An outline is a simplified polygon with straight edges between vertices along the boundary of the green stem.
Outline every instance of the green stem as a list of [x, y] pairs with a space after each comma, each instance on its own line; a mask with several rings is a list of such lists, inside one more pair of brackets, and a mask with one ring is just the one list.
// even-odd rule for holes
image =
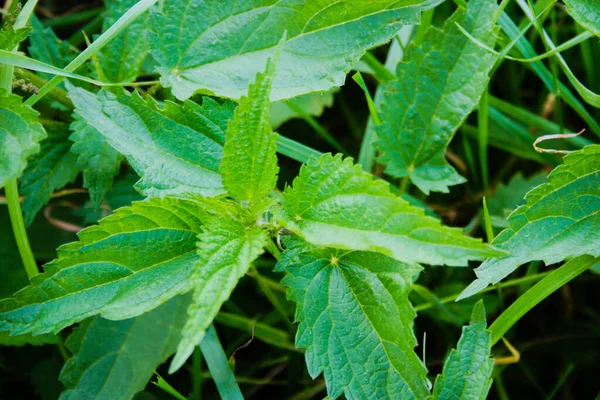
[[54, 28], [61, 28], [70, 26], [80, 24], [91, 19], [91, 18], [95, 17], [104, 11], [104, 8], [95, 8], [78, 12], [55, 18], [53, 18], [43, 21], [44, 25], [48, 27]]
[[492, 344], [497, 343], [514, 324], [529, 311], [547, 297], [561, 287], [594, 265], [599, 260], [591, 256], [585, 255], [571, 260], [549, 274], [520, 297], [500, 315], [488, 329], [492, 334]]
[[395, 79], [394, 74], [387, 69], [383, 64], [379, 62], [373, 54], [367, 51], [362, 57], [362, 61], [370, 67], [373, 71], [377, 80], [384, 84], [390, 81]]
[[193, 354], [193, 358], [192, 385], [192, 392], [190, 396], [190, 400], [201, 400], [202, 394], [202, 387], [204, 379], [202, 375], [202, 365], [203, 363], [202, 358], [202, 354], [199, 348], [197, 346]]
[[[47, 80], [28, 70], [20, 68], [16, 68], [14, 72], [16, 77], [24, 79], [32, 84], [38, 88], [44, 86], [47, 82]], [[66, 91], [60, 88], [56, 87], [48, 92], [48, 96], [60, 103], [66, 107], [72, 109], [74, 108], [73, 104], [69, 98]]]
[[39, 274], [38, 268], [29, 243], [21, 209], [17, 181], [16, 179], [10, 179], [5, 186], [6, 197], [10, 218], [18, 249], [27, 275], [30, 279]]
[[337, 150], [343, 153], [347, 154], [347, 152], [341, 144], [315, 119], [310, 115], [308, 114], [292, 100], [285, 103], [297, 114], [302, 118], [321, 136], [331, 145]]
[[489, 184], [488, 161], [488, 120], [489, 90], [486, 88], [481, 97], [478, 110], [478, 137], [479, 153], [480, 167], [484, 193], [488, 196]]

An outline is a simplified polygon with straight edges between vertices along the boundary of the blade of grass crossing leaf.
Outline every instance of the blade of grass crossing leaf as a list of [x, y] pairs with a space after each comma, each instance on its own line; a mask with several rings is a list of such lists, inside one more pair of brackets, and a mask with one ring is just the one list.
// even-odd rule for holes
[[150, 382], [170, 395], [174, 398], [178, 400], [187, 400], [187, 398], [180, 393], [174, 388], [163, 378], [159, 374], [155, 372], [156, 378], [157, 378], [156, 382], [152, 381], [153, 382]]
[[[371, 118], [372, 118], [375, 125], [379, 125], [381, 122], [379, 115], [374, 102], [368, 89], [360, 72], [356, 72], [352, 77], [352, 78], [360, 87], [364, 92]], [[389, 73], [384, 67], [383, 69]]]
[[484, 195], [483, 200], [483, 207], [484, 223], [486, 235], [489, 244], [490, 243], [492, 242], [494, 238], [494, 234], [490, 217], [490, 214], [487, 205], [486, 201], [486, 197]]
[[477, 115], [478, 121], [478, 143], [480, 167], [484, 193], [488, 194], [489, 184], [488, 159], [488, 108], [489, 90], [487, 87], [482, 94], [480, 101]]
[[573, 259], [552, 272], [522, 295], [507, 309], [499, 316], [489, 328], [489, 330], [492, 334], [492, 345], [498, 342], [515, 323], [522, 318], [525, 314], [542, 301], [557, 290], [596, 264], [600, 262], [600, 260], [591, 256], [585, 255]]
[[215, 329], [212, 324], [207, 330], [205, 335], [200, 345], [201, 350], [212, 377], [222, 399], [227, 400], [244, 400], [240, 390], [218, 337]]
[[339, 143], [337, 139], [328, 132], [315, 118], [308, 114], [291, 99], [287, 103], [288, 106], [303, 119], [326, 141], [338, 151], [343, 153], [348, 154], [348, 151]]

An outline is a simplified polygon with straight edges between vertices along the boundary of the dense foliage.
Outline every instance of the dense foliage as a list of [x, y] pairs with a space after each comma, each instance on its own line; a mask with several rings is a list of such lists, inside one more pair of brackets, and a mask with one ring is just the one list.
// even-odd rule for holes
[[64, 1], [6, 1], [0, 35], [0, 219], [2, 239], [0, 243], [0, 397], [56, 399], [322, 398], [377, 399], [592, 398], [599, 395], [597, 358], [600, 354], [600, 304], [595, 291], [600, 279], [600, 94], [600, 2], [579, 0], [454, 0], [296, 0], [261, 1], [173, 0], [104, 0], [104, 4]]

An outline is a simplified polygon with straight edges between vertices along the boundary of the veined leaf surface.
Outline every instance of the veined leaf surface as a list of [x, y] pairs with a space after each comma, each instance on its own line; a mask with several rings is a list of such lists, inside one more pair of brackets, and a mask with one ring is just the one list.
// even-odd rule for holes
[[381, 118], [382, 122], [376, 129], [380, 139], [376, 144], [382, 154], [378, 160], [387, 166], [386, 173], [396, 177], [407, 177], [427, 195], [431, 191], [448, 192], [448, 186], [466, 182], [445, 159], [446, 149], [455, 132], [476, 106], [489, 81], [489, 73], [497, 57], [474, 43], [459, 30], [457, 23], [488, 46], [493, 47], [496, 39], [493, 17], [497, 6], [495, 0], [473, 0], [468, 2], [467, 10], [459, 8], [445, 24], [443, 31], [431, 26], [419, 46], [410, 45], [404, 61], [397, 66], [397, 80], [390, 82], [383, 98]]
[[388, 183], [377, 181], [369, 174], [364, 172], [359, 165], [354, 165], [351, 158], [342, 159], [340, 153], [334, 157], [327, 154], [318, 159], [312, 158], [301, 170], [293, 185], [285, 190], [283, 210], [279, 211], [280, 223], [312, 244], [338, 248], [381, 252], [398, 260], [409, 263], [423, 263], [456, 266], [466, 265], [469, 260], [476, 260], [496, 256], [503, 253], [476, 239], [464, 236], [459, 229], [442, 226], [439, 221], [425, 215], [423, 210], [416, 207], [390, 193]]
[[283, 49], [271, 93], [271, 101], [289, 98], [315, 91], [324, 91], [343, 84], [346, 75], [367, 49], [383, 44], [392, 38], [402, 24], [418, 23], [421, 11], [434, 7], [442, 0], [333, 0], [301, 2], [293, 0], [242, 1], [223, 2], [216, 0], [165, 0], [160, 11], [153, 13], [152, 55], [159, 62], [162, 86], [171, 87], [177, 99], [186, 99], [196, 92], [237, 99], [246, 94], [250, 82], [272, 56], [285, 30], [288, 40]]
[[206, 97], [202, 106], [187, 100], [183, 105], [168, 102], [159, 104], [151, 98], [144, 100], [136, 93], [129, 94], [122, 90], [117, 90], [115, 94], [103, 91], [96, 95], [79, 88], [69, 86], [69, 93], [76, 107], [76, 113], [103, 135], [111, 146], [124, 155], [135, 170], [142, 178], [135, 186], [147, 196], [185, 195], [189, 193], [196, 193], [205, 196], [212, 196], [224, 193], [222, 180], [218, 170], [223, 153], [223, 147], [227, 122], [233, 115], [233, 104], [228, 102], [221, 104]]
[[564, 0], [567, 12], [581, 25], [586, 29], [598, 36], [600, 36], [600, 2], [593, 0]]
[[189, 200], [166, 198], [133, 203], [131, 207], [123, 207], [98, 224], [79, 232], [79, 241], [58, 248], [58, 258], [45, 266], [45, 272], [33, 278], [30, 285], [18, 292], [11, 298], [0, 301], [0, 330], [10, 330], [12, 334], [57, 332], [66, 326], [97, 314], [109, 319], [124, 319], [136, 316], [152, 309], [174, 296], [191, 290], [190, 275], [197, 259], [196, 250], [197, 235], [200, 231], [201, 221], [197, 218], [204, 212], [199, 203]]
[[526, 204], [517, 208], [509, 217], [510, 227], [498, 235], [491, 244], [507, 251], [511, 254], [501, 258], [487, 260], [475, 270], [477, 278], [462, 294], [460, 298], [472, 296], [489, 285], [497, 283], [523, 264], [533, 260], [540, 260], [548, 264], [556, 263], [568, 258], [586, 254], [596, 257], [600, 256], [600, 231], [598, 227], [600, 223], [600, 145], [591, 145], [565, 156], [564, 163], [553, 170], [548, 177], [548, 182], [533, 189], [525, 196]]
[[296, 318], [300, 323], [296, 337], [296, 346], [306, 349], [306, 361], [309, 373], [314, 379], [323, 372], [329, 397], [334, 399], [344, 393], [347, 399], [383, 399], [387, 398], [424, 399], [429, 395], [426, 378], [427, 370], [413, 350], [417, 343], [412, 326], [416, 314], [408, 298], [414, 276], [420, 271], [420, 267], [403, 263], [377, 253], [351, 251], [312, 247], [297, 238], [284, 254], [276, 269], [287, 273], [282, 282], [288, 289], [288, 297], [297, 303]]

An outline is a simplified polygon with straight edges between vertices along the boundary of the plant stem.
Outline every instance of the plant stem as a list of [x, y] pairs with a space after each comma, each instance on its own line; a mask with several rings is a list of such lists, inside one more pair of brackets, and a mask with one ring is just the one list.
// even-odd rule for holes
[[489, 184], [488, 161], [488, 115], [489, 93], [488, 87], [486, 88], [481, 97], [478, 110], [478, 136], [479, 152], [480, 168], [484, 192], [487, 196], [489, 193]]
[[379, 62], [373, 54], [369, 52], [367, 52], [363, 55], [362, 59], [373, 71], [377, 80], [384, 84], [395, 78], [394, 74], [387, 69], [383, 64]]
[[190, 400], [201, 400], [202, 394], [202, 387], [204, 379], [202, 375], [202, 365], [203, 363], [202, 358], [202, 354], [199, 348], [197, 346], [193, 354], [193, 358], [192, 385], [192, 392], [190, 396]]
[[315, 119], [310, 115], [308, 114], [292, 100], [290, 100], [285, 104], [302, 118], [324, 139], [337, 150], [342, 153], [349, 154], [340, 143]]

